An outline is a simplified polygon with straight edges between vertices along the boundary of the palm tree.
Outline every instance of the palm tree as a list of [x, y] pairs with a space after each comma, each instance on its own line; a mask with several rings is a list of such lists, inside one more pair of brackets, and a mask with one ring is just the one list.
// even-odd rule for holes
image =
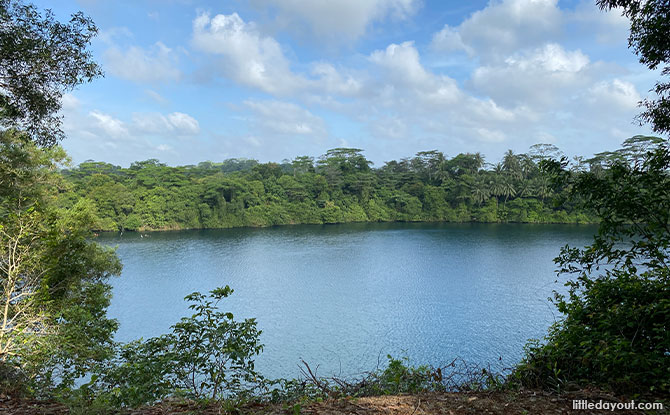
[[532, 195], [532, 187], [528, 180], [524, 180], [522, 181], [521, 181], [518, 188], [517, 195], [520, 197], [527, 197]]
[[502, 175], [505, 169], [502, 163], [496, 163], [493, 169], [493, 171], [497, 176]]
[[495, 175], [491, 181], [490, 182], [490, 186], [491, 194], [496, 197], [499, 197], [504, 195], [504, 183], [501, 175]]
[[513, 182], [510, 178], [506, 178], [503, 180], [502, 187], [502, 196], [504, 196], [504, 206], [506, 205], [506, 201], [507, 201], [509, 197], [513, 197], [516, 196], [516, 190]]
[[522, 154], [524, 155], [520, 155], [520, 163], [522, 175], [522, 179], [527, 179], [532, 176], [535, 171], [537, 170], [537, 166], [531, 157], [526, 154]]
[[521, 179], [522, 175], [521, 163], [518, 156], [514, 154], [510, 148], [505, 154], [503, 158], [503, 167], [505, 172], [518, 179]]
[[491, 193], [488, 185], [484, 179], [480, 177], [478, 177], [471, 186], [471, 193], [472, 191], [471, 197], [474, 203], [475, 203], [479, 206], [484, 202], [491, 196]]
[[548, 178], [544, 176], [538, 176], [534, 181], [534, 192], [536, 196], [541, 198], [542, 202], [547, 197], [551, 195], [551, 190]]

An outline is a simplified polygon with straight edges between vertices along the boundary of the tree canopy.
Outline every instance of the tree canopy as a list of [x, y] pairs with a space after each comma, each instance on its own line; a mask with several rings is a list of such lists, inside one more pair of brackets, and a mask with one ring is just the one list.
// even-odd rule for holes
[[[639, 57], [641, 62], [652, 70], [662, 66], [661, 76], [665, 77], [670, 76], [670, 35], [670, 4], [665, 0], [597, 0], [596, 2], [601, 9], [621, 8], [624, 16], [628, 17], [631, 22], [629, 41], [629, 45]], [[656, 95], [656, 99], [646, 99], [642, 102], [646, 110], [640, 114], [639, 119], [641, 123], [649, 123], [655, 132], [662, 134], [670, 133], [670, 81], [658, 81], [652, 90]]]
[[50, 10], [42, 13], [30, 4], [24, 4], [19, 0], [0, 0], [0, 126], [7, 128], [15, 128], [25, 132], [32, 140], [41, 145], [53, 145], [65, 136], [61, 128], [63, 118], [59, 115], [63, 93], [102, 75], [102, 71], [92, 58], [91, 52], [87, 50], [92, 38], [96, 35], [97, 29], [92, 20], [80, 12], [73, 15], [68, 23], [58, 22]]
[[259, 163], [254, 161], [231, 159], [218, 163], [204, 162], [194, 166], [170, 167], [156, 160], [137, 161], [127, 168], [91, 161], [61, 172], [73, 189], [59, 198], [60, 206], [67, 208], [83, 200], [92, 203], [98, 218], [97, 229], [106, 231], [218, 228], [306, 223], [310, 224], [377, 221], [523, 222], [582, 223], [595, 220], [586, 210], [574, 208], [573, 204], [556, 202], [558, 194], [551, 191], [548, 176], [540, 170], [534, 154], [508, 152], [499, 168], [488, 168], [480, 154], [460, 154], [451, 158], [436, 150], [419, 152], [416, 156], [386, 163], [375, 169], [360, 149], [337, 148], [327, 152], [317, 160], [304, 156], [278, 163]]

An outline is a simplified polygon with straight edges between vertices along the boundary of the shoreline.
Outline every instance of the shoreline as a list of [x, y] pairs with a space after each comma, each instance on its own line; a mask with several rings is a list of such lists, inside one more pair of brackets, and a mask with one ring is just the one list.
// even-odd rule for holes
[[108, 234], [129, 232], [133, 233], [152, 232], [174, 232], [187, 231], [210, 230], [241, 229], [262, 229], [286, 227], [299, 226], [332, 226], [354, 224], [459, 224], [476, 224], [499, 225], [561, 225], [584, 226], [592, 226], [600, 224], [596, 221], [590, 222], [519, 222], [507, 221], [503, 222], [465, 221], [444, 221], [436, 220], [414, 221], [406, 221], [397, 220], [393, 221], [357, 221], [345, 222], [323, 223], [294, 223], [280, 224], [258, 225], [249, 225], [222, 227], [182, 227], [176, 226], [172, 227], [152, 228], [146, 228], [115, 230], [110, 230], [92, 229], [91, 232]]

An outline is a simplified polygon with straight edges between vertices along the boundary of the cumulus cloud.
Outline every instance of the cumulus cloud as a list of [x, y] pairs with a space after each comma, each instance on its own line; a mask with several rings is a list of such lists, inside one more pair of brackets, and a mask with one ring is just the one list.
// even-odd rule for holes
[[399, 87], [413, 94], [413, 99], [417, 99], [434, 104], [454, 103], [462, 97], [461, 92], [453, 79], [443, 75], [436, 75], [426, 70], [420, 61], [419, 54], [412, 41], [399, 44], [391, 44], [386, 49], [373, 52], [370, 56], [370, 60], [381, 68], [386, 74], [386, 95]]
[[309, 111], [293, 103], [273, 100], [248, 100], [243, 103], [252, 113], [252, 123], [258, 127], [262, 132], [269, 133], [273, 135], [307, 135], [321, 137], [326, 135], [326, 129], [324, 121], [319, 117], [314, 115]]
[[129, 133], [126, 125], [122, 121], [100, 111], [95, 110], [88, 113], [94, 122], [93, 126], [105, 134], [111, 137], [118, 138], [127, 137]]
[[381, 80], [383, 86], [378, 89], [378, 94], [372, 99], [376, 104], [380, 104], [385, 107], [398, 110], [400, 117], [408, 112], [433, 116], [437, 113], [442, 113], [442, 119], [463, 111], [460, 123], [481, 118], [490, 121], [508, 121], [514, 118], [514, 113], [499, 106], [490, 99], [480, 99], [466, 94], [459, 86], [455, 80], [445, 75], [439, 75], [430, 71], [421, 63], [419, 52], [411, 41], [400, 44], [391, 44], [386, 49], [373, 52], [370, 56], [370, 60], [381, 68], [383, 76]]
[[601, 11], [592, 1], [583, 1], [577, 5], [574, 11], [566, 13], [569, 20], [579, 25], [590, 32], [595, 34], [596, 40], [601, 43], [612, 43], [625, 44], [630, 26], [630, 21], [622, 15], [620, 9], [615, 9], [608, 11]]
[[200, 127], [198, 121], [186, 113], [174, 112], [167, 115], [156, 113], [137, 113], [133, 115], [133, 127], [139, 131], [144, 133], [155, 134], [174, 134], [182, 136], [189, 135], [197, 135], [200, 131]]
[[[491, 0], [487, 7], [434, 34], [427, 51], [420, 40], [392, 43], [341, 61], [292, 62], [293, 54], [271, 35], [270, 27], [245, 20], [237, 14], [200, 14], [193, 20], [191, 44], [195, 59], [206, 58], [211, 73], [253, 90], [253, 97], [229, 106], [240, 111], [236, 116], [222, 117], [220, 135], [209, 135], [200, 149], [217, 147], [216, 153], [232, 157], [243, 155], [274, 160], [302, 153], [317, 155], [329, 146], [348, 145], [366, 148], [375, 159], [405, 157], [415, 151], [438, 148], [452, 155], [465, 151], [501, 152], [510, 147], [520, 151], [539, 141], [551, 141], [560, 146], [573, 139], [583, 146], [584, 136], [596, 137], [600, 144], [615, 130], [617, 141], [625, 131], [638, 131], [629, 126], [640, 97], [629, 68], [602, 61], [603, 55], [594, 54], [594, 40], [603, 41], [595, 31], [617, 33], [626, 24], [615, 13], [598, 15], [596, 7], [583, 1], [570, 9], [559, 9], [557, 0]], [[345, 0], [338, 2], [319, 0], [268, 0], [262, 3], [271, 6], [268, 15], [281, 25], [302, 25], [318, 38], [333, 36], [351, 40], [365, 33], [373, 22], [389, 18], [407, 18], [418, 8], [418, 0]], [[80, 125], [67, 120], [67, 127], [79, 128], [79, 137], [100, 138], [108, 147], [129, 136], [124, 145], [168, 153], [197, 145], [198, 139], [179, 140], [170, 138], [201, 135], [200, 122], [184, 112], [136, 112], [128, 120], [93, 110]], [[162, 56], [168, 61], [177, 62], [172, 51], [158, 44], [135, 59], [133, 49], [117, 49], [123, 59], [139, 61], [132, 73], [161, 72], [152, 65]], [[73, 110], [82, 105], [73, 97], [65, 97], [64, 110]], [[145, 96], [167, 106], [166, 100], [153, 90], [145, 90]], [[439, 67], [433, 64], [440, 59], [452, 59], [454, 65]], [[588, 36], [578, 50], [573, 44], [576, 36]], [[195, 158], [214, 158], [207, 152]], [[159, 78], [176, 79], [174, 73]]]
[[618, 79], [614, 79], [611, 81], [601, 81], [589, 88], [587, 98], [588, 102], [597, 108], [604, 109], [618, 113], [627, 112], [636, 109], [642, 98], [632, 83]]
[[199, 15], [193, 22], [193, 46], [200, 51], [221, 57], [217, 67], [221, 75], [242, 85], [254, 88], [276, 96], [287, 96], [301, 93], [322, 94], [333, 94], [345, 96], [353, 96], [360, 92], [362, 86], [360, 81], [353, 76], [341, 73], [334, 65], [326, 62], [313, 62], [309, 74], [296, 73], [292, 71], [289, 59], [285, 56], [281, 46], [273, 37], [261, 34], [254, 22], [245, 22], [237, 13], [229, 15], [220, 14], [212, 17], [206, 14]]
[[446, 26], [433, 36], [432, 47], [439, 51], [451, 51], [461, 49], [471, 55], [475, 55], [483, 61], [487, 61], [504, 58], [510, 54], [520, 49], [539, 45], [557, 36], [561, 29], [564, 17], [557, 5], [557, 0], [505, 0], [501, 1], [493, 1], [484, 9], [474, 13], [457, 27]]
[[447, 24], [439, 31], [433, 35], [431, 46], [435, 49], [442, 52], [448, 52], [462, 50], [473, 56], [475, 52], [470, 47], [465, 44], [457, 28], [452, 27]]
[[168, 120], [170, 124], [178, 134], [183, 135], [197, 135], [200, 131], [199, 122], [195, 119], [189, 115], [184, 113], [178, 112], [173, 112], [167, 116]]
[[130, 122], [125, 122], [107, 113], [97, 110], [90, 111], [87, 117], [82, 119], [74, 108], [66, 112], [66, 120], [78, 119], [78, 123], [67, 123], [68, 130], [76, 130], [77, 134], [84, 133], [88, 136], [114, 140], [131, 140], [148, 136], [159, 136], [168, 138], [176, 136], [194, 136], [200, 133], [199, 121], [185, 113], [175, 112], [165, 115], [158, 113], [134, 113]]
[[257, 88], [268, 93], [279, 94], [294, 90], [300, 86], [303, 80], [292, 73], [288, 59], [284, 55], [280, 45], [274, 38], [260, 34], [254, 24], [244, 22], [236, 12], [230, 15], [221, 14], [211, 17], [205, 13], [200, 15], [193, 21], [193, 46], [200, 51], [222, 56], [222, 68], [224, 75], [244, 85]]
[[361, 92], [363, 85], [363, 81], [352, 75], [344, 75], [331, 64], [326, 62], [318, 62], [313, 64], [311, 73], [315, 80], [310, 82], [313, 91], [331, 93], [344, 96], [354, 96]]
[[386, 70], [391, 77], [394, 83], [404, 83], [416, 86], [423, 86], [432, 83], [433, 79], [432, 75], [427, 72], [421, 64], [419, 60], [419, 54], [412, 41], [408, 41], [401, 44], [391, 44], [384, 50], [378, 50], [373, 52], [370, 57], [370, 60]]
[[538, 48], [514, 54], [502, 62], [479, 67], [472, 74], [471, 83], [478, 92], [483, 93], [502, 105], [515, 105], [519, 104], [536, 105], [556, 105], [565, 98], [587, 86], [592, 79], [588, 69], [590, 62], [589, 58], [579, 50], [567, 51], [558, 44], [550, 43]]
[[526, 111], [522, 108], [505, 108], [488, 98], [477, 98], [465, 92], [454, 79], [442, 74], [437, 74], [422, 65], [420, 54], [412, 42], [405, 42], [401, 44], [392, 44], [382, 50], [373, 51], [368, 59], [376, 66], [370, 70], [380, 73], [373, 87], [364, 88], [373, 93], [362, 98], [357, 111], [359, 120], [366, 125], [370, 134], [381, 139], [387, 138], [397, 139], [402, 137], [426, 142], [433, 147], [442, 143], [468, 139], [486, 142], [499, 142], [505, 140], [508, 135], [502, 130], [509, 129], [522, 120], [527, 120]]
[[284, 27], [306, 26], [312, 34], [322, 38], [328, 38], [338, 40], [353, 40], [363, 35], [370, 24], [375, 21], [379, 21], [389, 18], [400, 20], [405, 19], [414, 14], [420, 6], [420, 0], [340, 0], [336, 1], [328, 0], [254, 0], [252, 4], [267, 11], [268, 6], [277, 10], [277, 19]]
[[132, 46], [125, 50], [121, 50], [118, 46], [113, 46], [106, 51], [104, 55], [105, 68], [112, 74], [120, 78], [137, 82], [152, 82], [171, 81], [179, 79], [181, 74], [177, 66], [177, 58], [173, 51], [161, 42], [156, 42], [154, 46], [147, 50], [136, 46]]

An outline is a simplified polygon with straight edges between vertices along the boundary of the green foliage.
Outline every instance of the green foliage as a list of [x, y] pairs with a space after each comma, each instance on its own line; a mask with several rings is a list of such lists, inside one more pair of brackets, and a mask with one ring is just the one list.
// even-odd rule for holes
[[[670, 73], [670, 43], [667, 35], [670, 31], [670, 6], [666, 0], [652, 0], [648, 1], [634, 0], [597, 0], [597, 4], [603, 9], [621, 8], [622, 14], [630, 20], [631, 24], [629, 39], [629, 45], [639, 57], [640, 62], [644, 64], [652, 70], [657, 69], [659, 65], [664, 65], [660, 75], [667, 77]], [[646, 109], [639, 117], [640, 123], [649, 123], [656, 133], [670, 133], [670, 82], [658, 81], [653, 89], [656, 95], [656, 99], [644, 99], [643, 104]]]
[[93, 60], [87, 48], [98, 30], [91, 20], [81, 12], [73, 14], [69, 23], [58, 23], [50, 11], [42, 14], [32, 5], [26, 4], [19, 0], [0, 0], [0, 125], [6, 128], [16, 128], [24, 131], [35, 142], [42, 145], [53, 145], [64, 136], [61, 126], [61, 117], [57, 114], [61, 108], [61, 99], [64, 92], [102, 75], [101, 70]]
[[261, 381], [260, 375], [255, 371], [253, 358], [261, 352], [263, 347], [259, 342], [260, 333], [253, 318], [235, 322], [232, 313], [218, 311], [218, 302], [234, 291], [227, 286], [212, 290], [208, 296], [195, 292], [184, 298], [192, 303], [189, 307], [196, 312], [191, 317], [185, 318], [173, 326], [171, 333], [143, 341], [137, 341], [119, 346], [117, 357], [99, 372], [88, 387], [95, 392], [89, 397], [90, 401], [105, 399], [113, 404], [134, 407], [169, 397], [180, 396], [197, 400], [242, 397]]
[[208, 162], [193, 166], [169, 167], [155, 160], [134, 163], [127, 169], [105, 163], [85, 162], [77, 168], [63, 171], [63, 175], [73, 192], [62, 195], [58, 203], [66, 209], [83, 199], [93, 202], [97, 215], [96, 230], [152, 230], [254, 226], [258, 227], [302, 223], [316, 224], [353, 222], [414, 221], [571, 223], [594, 221], [593, 216], [569, 203], [556, 202], [565, 194], [553, 192], [547, 174], [539, 169], [537, 162], [558, 151], [553, 146], [542, 145], [533, 147], [530, 155], [507, 153], [502, 163], [486, 171], [480, 154], [460, 154], [450, 160], [437, 150], [418, 153], [414, 158], [389, 162], [375, 170], [359, 149], [331, 149], [317, 161], [303, 155], [289, 164], [244, 162], [234, 159], [218, 164]]
[[504, 388], [504, 377], [487, 369], [456, 359], [446, 366], [438, 367], [423, 365], [418, 367], [411, 365], [407, 357], [399, 359], [388, 355], [386, 367], [367, 373], [364, 377], [357, 379], [343, 379], [335, 377], [326, 378], [317, 376], [306, 362], [302, 362], [303, 379], [283, 379], [264, 382], [265, 393], [261, 396], [267, 397], [271, 402], [282, 402], [286, 404], [318, 400], [327, 398], [411, 394], [427, 392], [498, 390]]
[[365, 393], [371, 395], [394, 395], [406, 393], [412, 394], [420, 392], [430, 391], [441, 388], [430, 367], [426, 366], [413, 367], [408, 365], [410, 359], [396, 359], [388, 354], [388, 366], [380, 373], [372, 384], [371, 390]]
[[10, 157], [0, 157], [0, 181], [3, 185], [0, 201], [0, 322], [0, 360], [5, 368], [20, 374], [19, 378], [24, 380], [21, 388], [24, 393], [41, 396], [60, 393], [71, 388], [76, 379], [84, 375], [107, 358], [112, 351], [111, 339], [117, 323], [106, 318], [105, 311], [109, 303], [111, 289], [107, 282], [110, 276], [120, 274], [121, 266], [114, 252], [89, 241], [90, 231], [96, 220], [91, 204], [83, 199], [67, 210], [58, 209], [54, 202], [59, 191], [63, 187], [62, 178], [56, 172], [57, 165], [64, 160], [64, 152], [58, 148], [39, 149], [24, 135], [12, 130], [0, 132], [0, 153]]
[[596, 212], [601, 219], [599, 230], [592, 245], [581, 249], [565, 246], [556, 260], [561, 273], [576, 276], [567, 282], [568, 295], [555, 294], [555, 304], [566, 317], [551, 328], [544, 344], [534, 344], [529, 347], [526, 359], [516, 371], [523, 385], [559, 388], [568, 383], [583, 385], [592, 384], [626, 394], [667, 395], [670, 391], [670, 335], [666, 326], [670, 318], [670, 173], [670, 151], [664, 142], [643, 155], [628, 152], [606, 170], [582, 173], [573, 180], [557, 163], [549, 164], [555, 171], [559, 185], [570, 187], [572, 196]]

